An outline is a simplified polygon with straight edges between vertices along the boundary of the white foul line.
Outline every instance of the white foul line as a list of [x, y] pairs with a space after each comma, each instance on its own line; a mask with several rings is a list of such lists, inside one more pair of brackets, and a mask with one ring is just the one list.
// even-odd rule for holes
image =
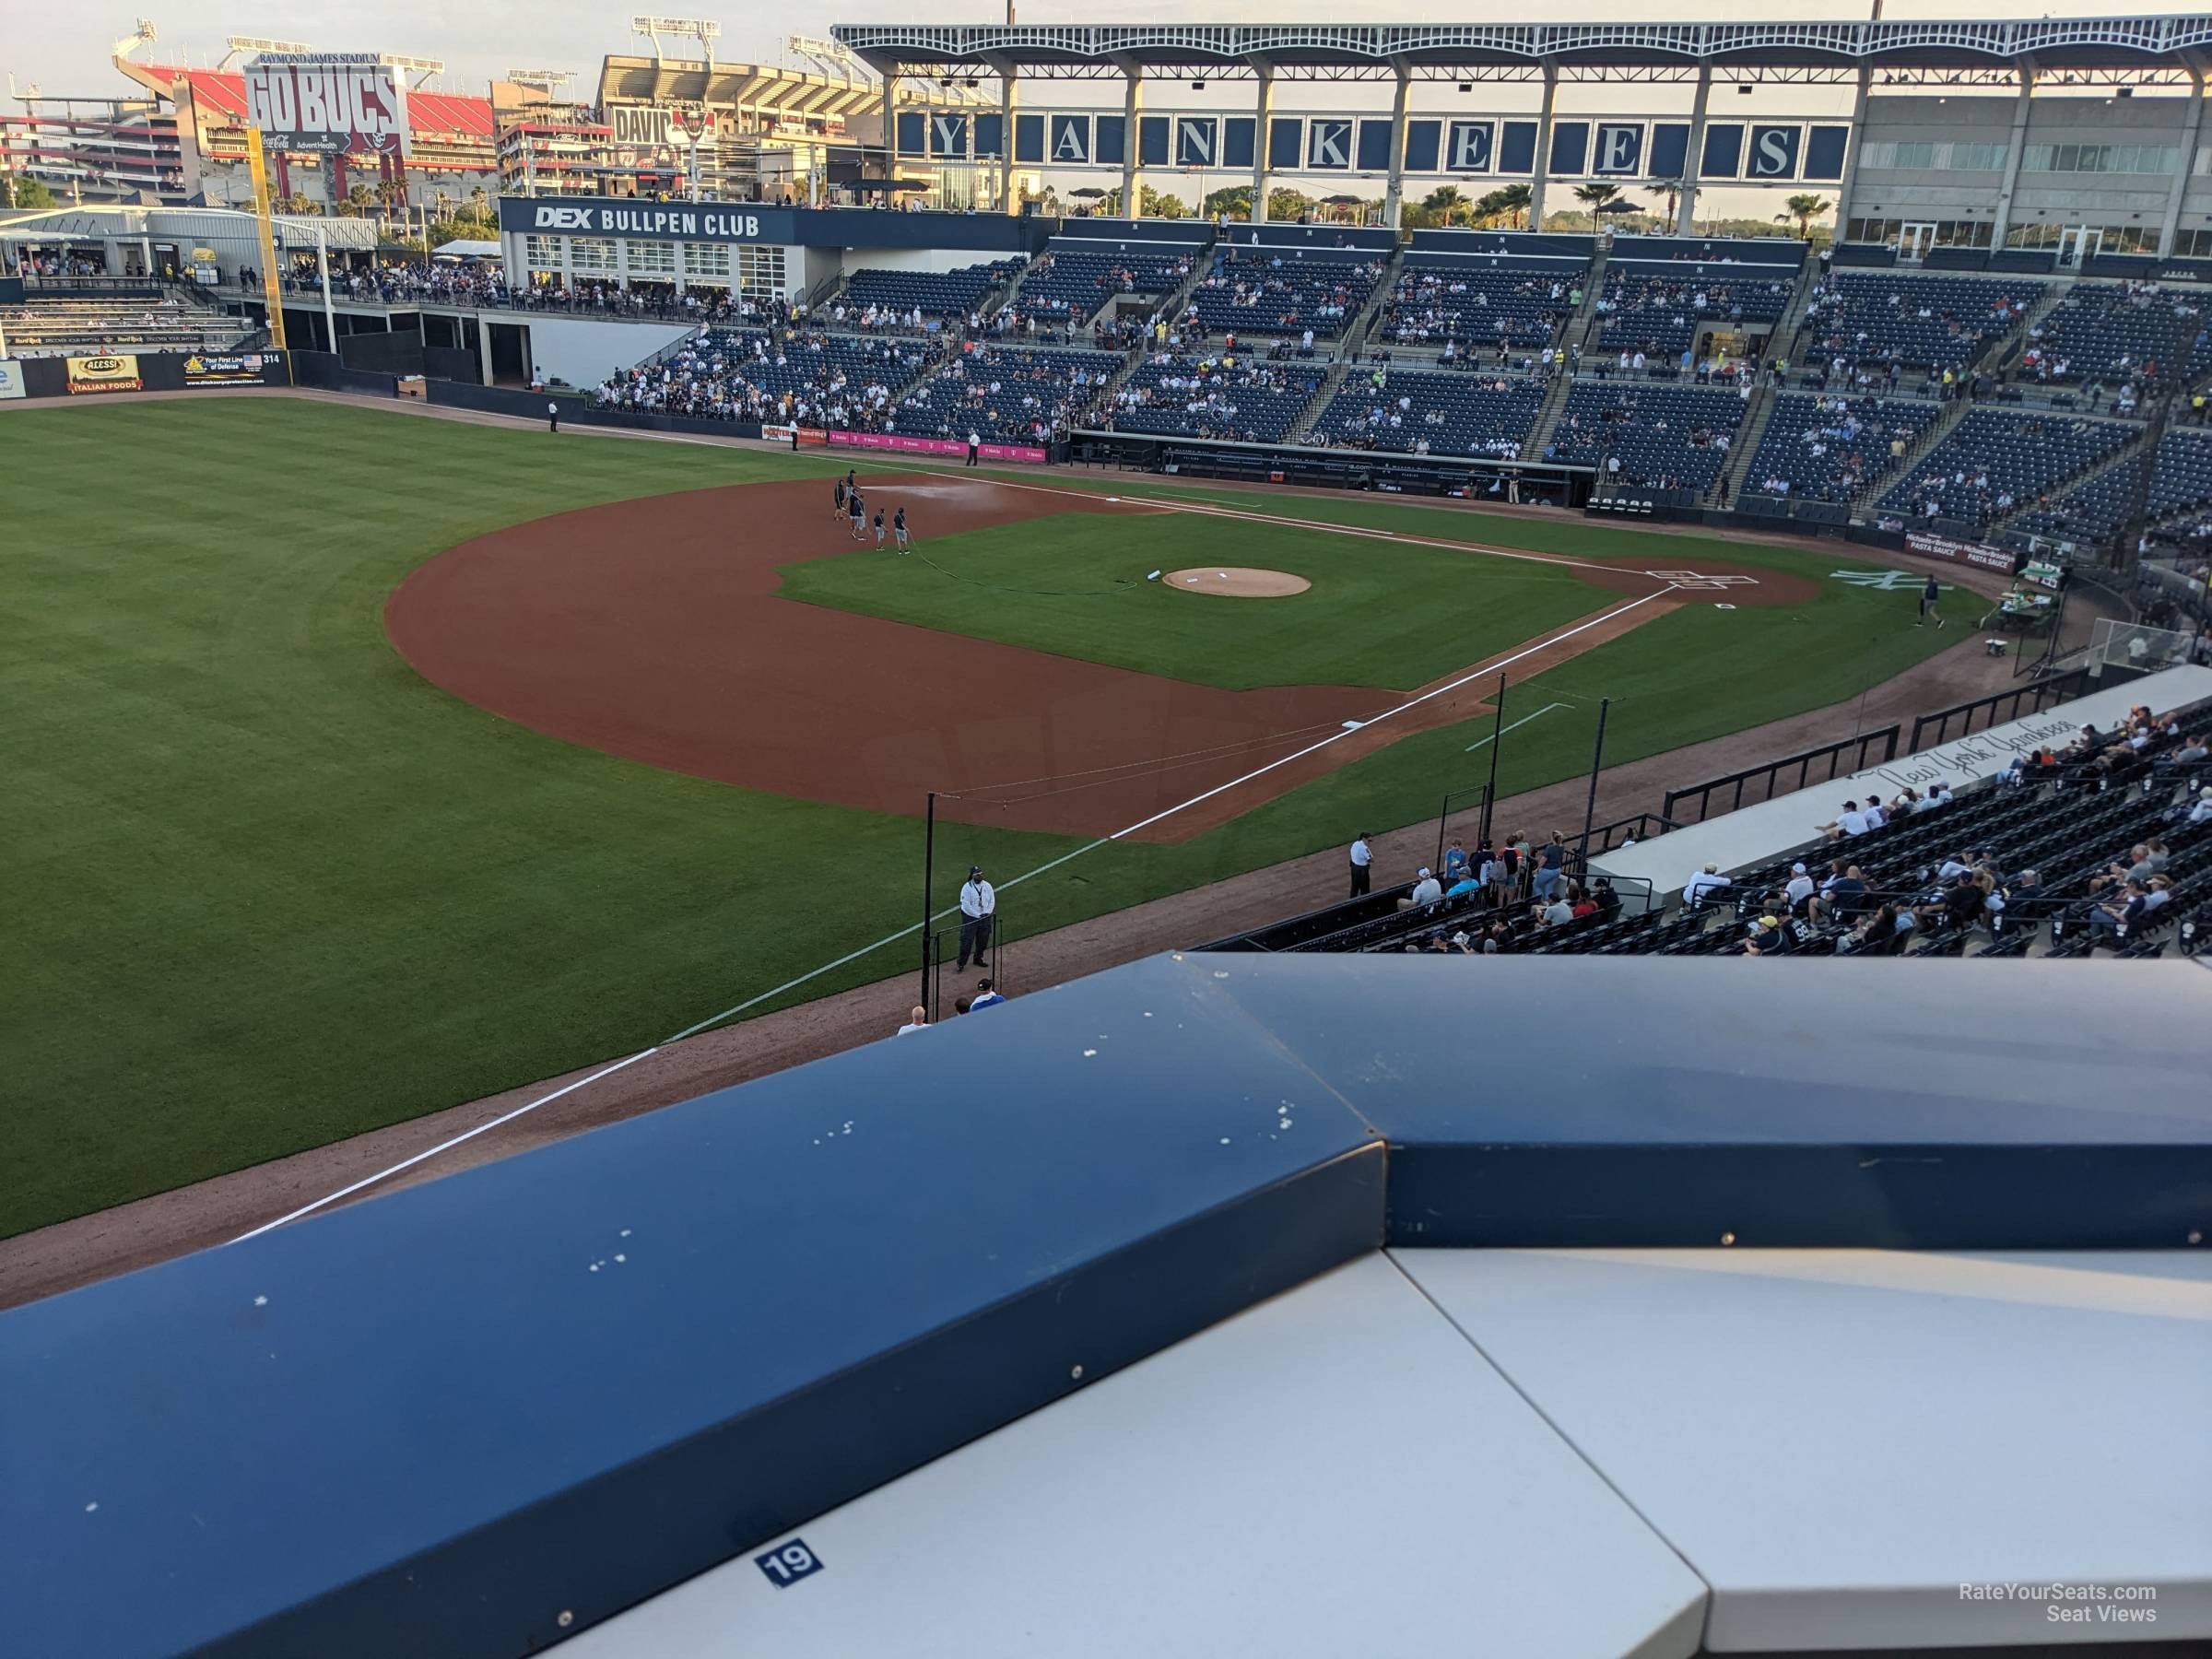
[[[673, 1043], [699, 1034], [759, 1005], [916, 933], [912, 924], [689, 1027], [653, 1045], [412, 1157], [253, 1229], [229, 1241], [241, 1242], [303, 1218], [647, 1058]], [[1352, 730], [1338, 730], [1329, 736], [1053, 859], [1000, 885], [1000, 890], [1011, 888], [1112, 841], [1117, 841], [1354, 735]], [[1446, 684], [1418, 695], [1360, 724], [1359, 732], [1492, 674], [1674, 591], [1676, 583], [1669, 582], [1653, 592], [1603, 612], [1507, 657], [1490, 662]], [[1266, 520], [1348, 534], [1372, 534], [1359, 529], [1305, 521]], [[1091, 493], [991, 480], [1003, 486], [1073, 495]], [[949, 906], [932, 919], [933, 923], [954, 913], [958, 906]], [[1266, 515], [1224, 512], [1222, 515], [1266, 519]], [[1470, 544], [1440, 542], [1435, 545], [1465, 549]]]
[[1495, 738], [1514, 730], [1545, 713], [1556, 709], [1568, 708], [1569, 704], [1554, 701], [1491, 734], [1487, 734], [1466, 747], [1466, 752], [1471, 752], [1491, 742]]

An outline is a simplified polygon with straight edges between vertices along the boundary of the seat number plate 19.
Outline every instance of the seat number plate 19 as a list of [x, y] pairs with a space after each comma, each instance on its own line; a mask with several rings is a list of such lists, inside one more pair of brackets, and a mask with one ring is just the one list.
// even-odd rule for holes
[[803, 1541], [794, 1537], [789, 1543], [755, 1557], [755, 1562], [772, 1584], [779, 1588], [787, 1587], [806, 1577], [822, 1570], [824, 1563]]

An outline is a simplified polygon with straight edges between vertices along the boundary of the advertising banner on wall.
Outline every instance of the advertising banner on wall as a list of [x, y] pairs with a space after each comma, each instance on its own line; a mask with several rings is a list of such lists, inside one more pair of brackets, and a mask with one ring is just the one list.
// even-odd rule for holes
[[182, 366], [186, 387], [205, 386], [288, 384], [282, 353], [267, 352], [223, 355], [218, 354], [196, 354], [186, 357]]
[[0, 359], [0, 399], [19, 399], [26, 396], [23, 376], [18, 360], [11, 359]]
[[406, 72], [371, 53], [263, 53], [253, 59], [244, 71], [248, 124], [262, 133], [267, 148], [292, 151], [310, 150], [341, 154], [366, 152], [405, 157], [408, 148]]
[[696, 106], [610, 103], [605, 111], [615, 146], [634, 148], [689, 147], [692, 127], [698, 128], [701, 141], [712, 141], [725, 117]]
[[1922, 556], [1965, 563], [2010, 574], [2013, 571], [2017, 556], [2007, 550], [1984, 544], [1971, 543], [1914, 530], [1909, 530], [1904, 533], [1907, 550]]
[[[958, 441], [925, 438], [892, 433], [832, 430], [828, 436], [832, 444], [916, 453], [966, 458], [967, 445]], [[983, 441], [979, 447], [982, 460], [1044, 463], [1048, 458], [1046, 450], [1038, 447]]]
[[108, 356], [71, 357], [66, 359], [67, 390], [72, 394], [138, 391], [143, 387], [136, 355], [112, 355]]

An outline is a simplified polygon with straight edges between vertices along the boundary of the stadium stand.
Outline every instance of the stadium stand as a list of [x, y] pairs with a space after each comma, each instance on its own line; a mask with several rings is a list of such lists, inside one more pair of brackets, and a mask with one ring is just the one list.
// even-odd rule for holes
[[2147, 514], [2155, 519], [2195, 512], [2212, 503], [2212, 432], [2203, 429], [2171, 428], [2162, 434], [2159, 442], [2147, 506]]
[[1979, 940], [1978, 956], [2084, 955], [2103, 947], [2125, 956], [2156, 955], [2172, 941], [2193, 952], [2212, 912], [2212, 761], [2206, 749], [2212, 701], [2167, 712], [2138, 707], [2125, 725], [2101, 734], [2088, 728], [2065, 749], [2026, 752], [2000, 777], [1951, 792], [1905, 787], [1882, 806], [1883, 823], [1821, 847], [1794, 850], [1715, 876], [1676, 905], [1632, 912], [1603, 876], [1586, 883], [1565, 842], [1509, 835], [1469, 853], [1465, 877], [1433, 899], [1268, 946], [1291, 951], [1548, 955], [1958, 955]]
[[5, 333], [10, 356], [23, 358], [63, 356], [94, 350], [222, 351], [235, 349], [251, 332], [240, 320], [167, 296], [160, 298], [41, 300], [0, 308], [0, 331]]
[[1790, 360], [1827, 361], [1845, 367], [1877, 364], [1937, 371], [1971, 367], [1988, 346], [2013, 329], [2043, 290], [2032, 279], [1924, 276], [1887, 272], [1843, 271], [1830, 276], [1814, 288]]
[[1394, 344], [1453, 347], [1453, 354], [1537, 349], [1556, 343], [1581, 300], [1588, 265], [1579, 262], [1478, 259], [1416, 252], [1408, 254], [1400, 276], [1385, 301], [1374, 335]]
[[2048, 502], [2016, 516], [2007, 527], [2023, 534], [2091, 544], [2108, 543], [2123, 527], [2141, 480], [2142, 460], [2136, 456], [2101, 471]]
[[882, 424], [895, 396], [935, 359], [933, 348], [917, 342], [861, 339], [813, 331], [706, 330], [667, 356], [613, 376], [597, 390], [598, 406], [708, 419], [784, 421], [870, 429]]
[[1355, 371], [1331, 399], [1315, 425], [1313, 441], [1326, 445], [1418, 453], [1518, 457], [1547, 392], [1544, 381], [1455, 371], [1420, 371], [1379, 368]]
[[1194, 251], [1188, 247], [1122, 244], [1109, 249], [1094, 246], [1086, 239], [1054, 238], [1020, 281], [1019, 304], [1025, 312], [1077, 325], [1088, 322], [1118, 295], [1161, 296], [1179, 288], [1194, 270]]
[[865, 267], [852, 273], [832, 313], [838, 321], [856, 326], [877, 326], [869, 315], [893, 324], [929, 318], [967, 317], [980, 309], [988, 298], [1023, 267], [1020, 260], [1003, 260], [945, 272], [923, 272]]
[[1288, 250], [1263, 245], [1248, 250], [1224, 249], [1193, 291], [1187, 315], [1211, 335], [1300, 335], [1309, 331], [1317, 338], [1337, 339], [1366, 302], [1382, 274], [1384, 265], [1366, 250]]
[[1888, 510], [1918, 517], [1945, 518], [1983, 526], [2023, 507], [2041, 504], [2054, 488], [2141, 434], [2137, 424], [2064, 414], [1975, 408], [1883, 500]]
[[2036, 383], [2099, 382], [2116, 394], [2127, 387], [2139, 398], [2171, 382], [2178, 367], [2183, 373], [2205, 335], [2201, 298], [2149, 283], [2079, 283], [2070, 289], [2047, 316], [2029, 327], [2015, 378]]
[[1078, 349], [1053, 349], [973, 345], [939, 365], [900, 400], [884, 423], [885, 429], [949, 439], [963, 438], [971, 431], [997, 441], [1035, 442], [1067, 432], [1097, 403], [1125, 360], [1119, 354]]
[[1779, 394], [1743, 483], [1744, 492], [1847, 503], [1866, 488], [1882, 480], [1942, 410], [1940, 405], [1928, 399]]
[[1758, 267], [1662, 265], [1616, 262], [1608, 266], [1596, 305], [1601, 318], [1599, 343], [1608, 354], [1626, 352], [1672, 359], [1694, 349], [1701, 335], [1712, 327], [1771, 331], [1789, 306], [1796, 276]]
[[1725, 462], [1728, 448], [1743, 418], [1747, 403], [1737, 393], [1668, 384], [1594, 384], [1577, 382], [1546, 446], [1546, 459], [1596, 467], [1602, 476], [1628, 485], [1710, 489]]
[[1275, 362], [1239, 357], [1159, 352], [1147, 358], [1114, 394], [1110, 424], [1114, 430], [1256, 442], [1282, 442], [1322, 384], [1326, 371], [1318, 365]]

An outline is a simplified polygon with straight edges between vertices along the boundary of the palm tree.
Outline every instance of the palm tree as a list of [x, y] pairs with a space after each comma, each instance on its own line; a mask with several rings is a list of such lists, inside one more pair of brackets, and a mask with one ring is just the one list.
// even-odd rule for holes
[[1422, 203], [1422, 206], [1437, 216], [1437, 222], [1445, 226], [1451, 225], [1459, 212], [1466, 207], [1467, 204], [1457, 186], [1446, 183], [1431, 191]]
[[1596, 182], [1575, 187], [1573, 194], [1590, 212], [1592, 229], [1594, 235], [1598, 228], [1600, 213], [1619, 194], [1620, 186], [1609, 182]]
[[1676, 223], [1679, 198], [1687, 181], [1677, 176], [1648, 181], [1650, 187], [1665, 194], [1665, 224], [1669, 229]]
[[1515, 183], [1507, 185], [1485, 197], [1486, 202], [1495, 197], [1498, 205], [1495, 211], [1500, 214], [1510, 214], [1514, 229], [1522, 228], [1525, 217], [1533, 203], [1533, 188], [1528, 183]]
[[1790, 196], [1786, 201], [1784, 213], [1775, 216], [1776, 222], [1787, 223], [1794, 219], [1796, 223], [1800, 239], [1810, 241], [1810, 221], [1830, 210], [1832, 204], [1817, 194], [1806, 194]]

